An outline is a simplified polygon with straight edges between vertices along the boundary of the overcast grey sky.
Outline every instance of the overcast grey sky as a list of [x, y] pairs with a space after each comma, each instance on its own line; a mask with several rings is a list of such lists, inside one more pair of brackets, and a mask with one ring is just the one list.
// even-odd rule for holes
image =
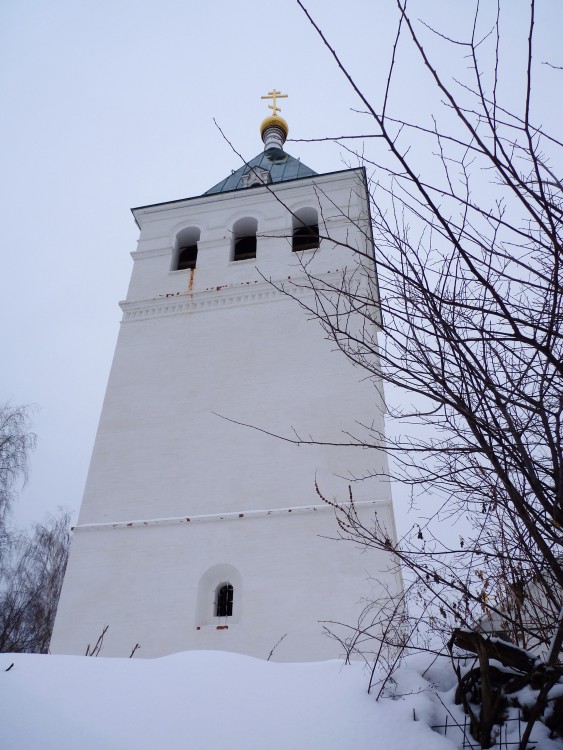
[[[256, 0], [217, 0], [208, 4], [184, 0], [4, 0], [0, 5], [0, 139], [0, 210], [2, 357], [0, 401], [38, 405], [33, 417], [39, 445], [32, 458], [32, 475], [18, 502], [17, 519], [24, 524], [61, 505], [78, 510], [120, 320], [119, 300], [125, 298], [138, 231], [128, 208], [200, 194], [241, 165], [212, 122], [214, 117], [245, 159], [262, 151], [258, 128], [268, 109], [259, 97], [275, 86], [290, 95], [281, 104], [293, 138], [366, 132], [366, 118], [351, 111], [360, 105], [294, 0], [267, 3]], [[346, 4], [307, 0], [307, 5], [366, 92], [376, 103], [385, 85], [396, 15], [394, 0], [347, 0]], [[397, 75], [395, 108], [430, 115], [429, 107], [412, 54], [403, 52]], [[467, 29], [469, 0], [420, 0], [410, 3], [415, 16], [423, 14], [452, 34]], [[537, 8], [538, 35], [547, 60], [563, 65], [560, 44], [563, 14], [560, 0], [543, 0]], [[287, 143], [286, 149], [319, 173], [344, 168], [346, 159], [336, 144]], [[536, 92], [549, 126], [561, 123], [561, 75], [544, 67]], [[517, 55], [526, 39], [521, 34], [526, 2], [514, 0], [504, 26], [506, 49]], [[522, 70], [516, 65], [506, 85], [518, 91], [522, 83]]]

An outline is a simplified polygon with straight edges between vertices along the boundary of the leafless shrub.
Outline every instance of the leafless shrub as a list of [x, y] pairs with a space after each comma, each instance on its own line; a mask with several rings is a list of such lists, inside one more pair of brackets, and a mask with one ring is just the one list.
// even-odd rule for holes
[[66, 565], [70, 540], [70, 518], [68, 512], [61, 511], [57, 516], [51, 518], [44, 524], [37, 524], [31, 536], [21, 531], [12, 533], [10, 548], [1, 572], [0, 615], [0, 652], [24, 652], [47, 653]]
[[[563, 639], [563, 304], [563, 196], [560, 159], [563, 144], [533, 120], [536, 2], [530, 0], [527, 27], [522, 31], [524, 80], [520, 100], [500, 101], [507, 45], [501, 33], [504, 8], [499, 3], [491, 18], [482, 4], [476, 3], [473, 21], [464, 38], [456, 39], [411, 17], [403, 0], [397, 0], [397, 28], [383, 101], [376, 104], [362, 91], [303, 4], [297, 0], [361, 102], [364, 119], [361, 154], [350, 148], [348, 140], [337, 139], [352, 159], [366, 167], [366, 185], [370, 195], [377, 281], [371, 255], [353, 247], [357, 264], [331, 280], [317, 278], [302, 264], [315, 302], [293, 295], [322, 324], [329, 339], [377, 385], [382, 382], [401, 392], [401, 406], [389, 408], [399, 427], [387, 438], [365, 426], [342, 442], [364, 449], [385, 450], [392, 458], [392, 478], [408, 486], [423, 514], [396, 544], [377, 519], [368, 525], [350, 501], [335, 504], [342, 536], [364, 546], [389, 551], [403, 568], [409, 594], [408, 609], [420, 615], [420, 626], [407, 630], [409, 646], [416, 646], [421, 630], [426, 627], [442, 648], [454, 626], [501, 632], [519, 645], [542, 655], [548, 668], [558, 665]], [[430, 84], [432, 109], [413, 120], [393, 113], [395, 71], [406, 44], [417, 54], [419, 66], [411, 73]], [[445, 49], [450, 63], [459, 54], [467, 76], [460, 81], [431, 57], [434, 43]], [[354, 636], [346, 641], [351, 652], [371, 630], [359, 622]], [[443, 534], [444, 524], [465, 521], [457, 542]], [[396, 633], [383, 627], [383, 642], [395, 643]], [[373, 474], [350, 479], [368, 482]], [[316, 442], [298, 435], [294, 442]], [[292, 296], [291, 282], [282, 287]]]
[[[91, 656], [96, 657], [99, 655], [102, 648], [104, 639], [109, 627], [107, 624], [102, 630], [95, 643], [93, 647], [89, 644], [88, 644], [86, 649], [85, 656]], [[132, 650], [131, 656], [133, 656], [134, 650]]]

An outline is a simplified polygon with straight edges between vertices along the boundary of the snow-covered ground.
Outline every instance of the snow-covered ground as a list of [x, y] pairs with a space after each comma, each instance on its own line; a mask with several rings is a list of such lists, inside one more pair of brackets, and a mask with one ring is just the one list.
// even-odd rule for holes
[[[362, 664], [345, 665], [336, 661], [317, 663], [285, 664], [266, 662], [233, 653], [194, 651], [152, 660], [16, 654], [0, 654], [0, 747], [9, 750], [183, 750], [449, 750], [462, 745], [454, 730], [445, 738], [432, 731], [429, 725], [442, 723], [449, 710], [449, 723], [464, 716], [452, 701], [454, 678], [447, 664], [431, 667], [422, 678], [423, 664], [415, 659], [400, 669], [391, 696], [376, 701], [366, 690], [368, 676]], [[546, 738], [546, 727], [540, 726], [538, 735], [543, 737], [536, 750], [562, 748]]]

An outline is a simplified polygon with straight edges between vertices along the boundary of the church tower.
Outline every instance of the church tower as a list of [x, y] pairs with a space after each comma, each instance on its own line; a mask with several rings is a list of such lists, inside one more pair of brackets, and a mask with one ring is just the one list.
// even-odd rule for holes
[[[283, 150], [289, 129], [276, 102], [282, 95], [273, 90], [272, 114], [260, 126], [264, 151], [200, 196], [132, 209], [140, 232], [119, 335], [51, 643], [51, 652], [83, 654], [108, 625], [101, 655], [127, 657], [138, 642], [137, 656], [152, 657], [189, 649], [231, 650], [266, 659], [277, 642], [273, 658], [282, 662], [338, 658], [343, 648], [323, 633], [323, 621], [354, 623], [367, 598], [381, 596], [384, 589], [397, 591], [401, 584], [389, 558], [378, 552], [363, 553], [351, 544], [339, 540], [334, 511], [315, 493], [315, 481], [329, 500], [347, 500], [349, 475], [386, 473], [385, 455], [330, 445], [367, 422], [383, 433], [383, 404], [380, 391], [328, 341], [319, 322], [307, 315], [299, 301], [314, 303], [309, 271], [319, 280], [353, 272], [357, 262], [349, 246], [371, 256], [369, 208], [363, 169], [350, 169], [319, 175]], [[367, 520], [375, 515], [395, 537], [390, 488], [384, 481], [357, 484], [354, 501]], [[314, 437], [318, 445], [301, 445], [271, 435]]]

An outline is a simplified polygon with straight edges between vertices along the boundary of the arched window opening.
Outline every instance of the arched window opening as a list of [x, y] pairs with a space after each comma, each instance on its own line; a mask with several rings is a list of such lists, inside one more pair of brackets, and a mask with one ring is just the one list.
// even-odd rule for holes
[[257, 238], [256, 239], [257, 225], [257, 220], [252, 218], [243, 218], [236, 222], [233, 228], [232, 260], [237, 261], [249, 259], [256, 257]]
[[256, 257], [256, 236], [247, 236], [238, 238], [235, 240], [234, 249], [234, 255], [233, 260], [237, 261], [254, 258]]
[[234, 590], [232, 584], [224, 583], [217, 586], [215, 601], [215, 615], [218, 617], [231, 617], [233, 612], [233, 598]]
[[[232, 624], [239, 623], [244, 612], [244, 585], [239, 571], [229, 563], [219, 563], [213, 565], [206, 570], [201, 577], [198, 584], [197, 603], [195, 614], [195, 625], [200, 626], [215, 626], [222, 625], [230, 627]], [[223, 594], [219, 594], [224, 587], [230, 587], [224, 590]], [[234, 600], [234, 592], [236, 592], [236, 604]]]
[[197, 244], [195, 244], [180, 248], [178, 258], [177, 270], [192, 269], [196, 267], [197, 255], [198, 249]]
[[312, 208], [305, 208], [296, 212], [293, 218], [293, 224], [292, 247], [293, 252], [314, 249], [318, 249], [320, 240], [319, 232], [318, 215], [316, 210]]
[[200, 238], [200, 230], [195, 227], [190, 227], [180, 231], [176, 237], [175, 248], [175, 261], [172, 270], [179, 270], [194, 269], [196, 266], [198, 250], [198, 242]]

